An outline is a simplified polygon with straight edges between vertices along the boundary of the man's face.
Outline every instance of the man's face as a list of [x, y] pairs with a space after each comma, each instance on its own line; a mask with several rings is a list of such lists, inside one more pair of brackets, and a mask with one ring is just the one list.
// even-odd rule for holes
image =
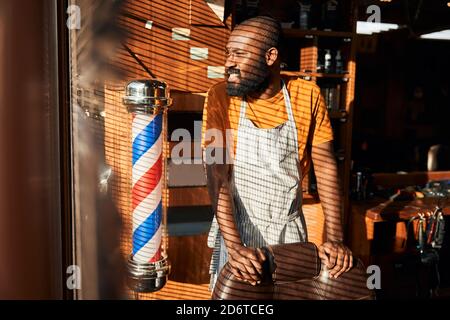
[[260, 35], [253, 32], [251, 28], [243, 29], [236, 28], [232, 33], [227, 44], [226, 49], [227, 58], [225, 63], [227, 78], [227, 92], [229, 96], [244, 96], [251, 93], [262, 92], [267, 88], [269, 81], [270, 70], [266, 63], [265, 57], [265, 53], [262, 49], [263, 45]]

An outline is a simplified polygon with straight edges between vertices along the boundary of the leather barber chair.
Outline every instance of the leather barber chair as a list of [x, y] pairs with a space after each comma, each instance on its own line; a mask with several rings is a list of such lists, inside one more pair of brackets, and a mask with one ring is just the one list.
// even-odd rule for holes
[[304, 300], [372, 300], [376, 297], [374, 291], [367, 288], [367, 273], [360, 259], [354, 259], [354, 265], [350, 271], [342, 274], [336, 279], [329, 278], [326, 266], [322, 264], [318, 254], [318, 248], [311, 242], [268, 246], [268, 248], [274, 259], [275, 271], [267, 276], [259, 285], [252, 286], [235, 278], [228, 264], [224, 266], [220, 273], [212, 295], [212, 299], [248, 300], [285, 300], [289, 299]]

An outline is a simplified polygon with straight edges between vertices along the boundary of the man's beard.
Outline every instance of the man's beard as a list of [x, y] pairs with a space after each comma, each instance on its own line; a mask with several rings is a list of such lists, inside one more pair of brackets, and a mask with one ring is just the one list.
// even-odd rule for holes
[[227, 82], [226, 88], [228, 96], [232, 96], [243, 97], [249, 94], [255, 94], [264, 92], [270, 84], [270, 72], [268, 67], [263, 63], [259, 63], [254, 69], [258, 71], [258, 74], [251, 74], [245, 78], [240, 78], [240, 81], [237, 83]]

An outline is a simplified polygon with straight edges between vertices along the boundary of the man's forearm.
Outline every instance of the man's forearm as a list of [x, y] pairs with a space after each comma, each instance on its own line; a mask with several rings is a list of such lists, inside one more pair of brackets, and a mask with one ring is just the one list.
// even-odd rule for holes
[[209, 165], [206, 165], [207, 175], [207, 183], [213, 209], [215, 215], [226, 246], [227, 248], [231, 248], [235, 245], [242, 245], [238, 230], [237, 229], [232, 209], [233, 204], [229, 186], [229, 172], [230, 168], [229, 165], [223, 164], [213, 164]]
[[342, 216], [341, 210], [342, 198], [341, 188], [339, 181], [336, 161], [333, 152], [333, 146], [331, 142], [327, 142], [319, 145], [312, 148], [312, 156], [320, 200], [324, 212], [326, 224], [327, 241], [334, 241], [343, 242]]
[[228, 259], [233, 273], [237, 278], [248, 282], [254, 285], [258, 283], [261, 279], [262, 271], [262, 263], [266, 258], [260, 249], [253, 249], [243, 246], [236, 224], [233, 212], [233, 205], [232, 196], [230, 191], [228, 179], [217, 181], [213, 178], [218, 176], [214, 172], [214, 168], [210, 167], [208, 171], [210, 172], [210, 178], [208, 184], [212, 184], [210, 190], [216, 190], [218, 194], [212, 193], [213, 208], [215, 208], [215, 213], [224, 242], [228, 252]]
[[217, 207], [216, 212], [216, 218], [222, 235], [224, 239], [225, 244], [228, 249], [234, 248], [237, 245], [242, 245], [241, 239], [238, 231], [233, 213], [232, 206], [232, 199], [231, 194], [229, 188], [226, 184], [223, 184], [219, 191]]

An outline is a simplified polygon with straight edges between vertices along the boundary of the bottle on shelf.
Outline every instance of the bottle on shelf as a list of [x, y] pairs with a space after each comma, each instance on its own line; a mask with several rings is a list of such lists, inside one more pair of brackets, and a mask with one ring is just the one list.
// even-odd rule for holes
[[321, 93], [324, 99], [326, 106], [328, 110], [331, 110], [330, 99], [329, 100], [330, 94], [330, 89], [332, 89], [328, 86], [321, 86]]
[[324, 2], [322, 6], [322, 17], [321, 22], [323, 30], [328, 31], [336, 30], [337, 29], [338, 21], [338, 5], [339, 7], [338, 1], [334, 0], [329, 0], [325, 2]]
[[340, 50], [337, 50], [335, 57], [335, 72], [338, 74], [340, 74], [344, 72], [344, 65], [342, 55]]
[[356, 185], [355, 190], [356, 196], [356, 200], [362, 200], [363, 196], [363, 187], [362, 189], [363, 183], [363, 177], [362, 172], [358, 171], [357, 173], [356, 171]]
[[328, 49], [319, 49], [318, 54], [317, 68], [317, 72], [328, 73], [334, 73], [341, 74], [346, 73], [344, 66], [345, 66], [344, 59], [342, 53], [340, 49], [336, 50]]
[[360, 201], [369, 199], [373, 197], [374, 193], [373, 179], [371, 171], [369, 168], [358, 168], [358, 170], [352, 170], [351, 177], [351, 187], [350, 194], [352, 199]]
[[305, 30], [309, 30], [311, 27], [311, 20], [312, 14], [311, 16], [312, 5], [312, 1], [310, 0], [299, 0], [301, 1], [297, 1], [297, 2], [299, 6], [299, 28]]
[[324, 98], [326, 106], [329, 111], [338, 111], [340, 108], [340, 85], [330, 84], [328, 85], [322, 85], [321, 88], [321, 93]]
[[331, 73], [332, 71], [332, 57], [330, 48], [325, 50], [324, 61], [324, 72], [327, 73]]
[[334, 111], [339, 111], [340, 109], [340, 101], [341, 85], [339, 84], [337, 84], [334, 88], [333, 94], [334, 92], [332, 106]]

